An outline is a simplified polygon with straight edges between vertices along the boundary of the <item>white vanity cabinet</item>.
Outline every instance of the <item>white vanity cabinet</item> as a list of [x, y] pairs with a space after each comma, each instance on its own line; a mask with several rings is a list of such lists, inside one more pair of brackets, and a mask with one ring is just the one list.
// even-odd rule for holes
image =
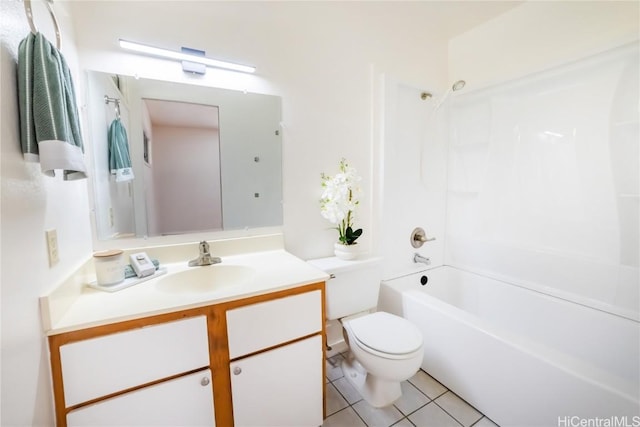
[[322, 295], [320, 290], [300, 294], [230, 310], [226, 312], [229, 345], [231, 384], [234, 423], [235, 427], [256, 426], [320, 426], [323, 421], [324, 358], [322, 333]]
[[50, 335], [49, 344], [57, 426], [215, 426], [224, 427], [265, 426], [318, 426], [322, 424], [324, 412], [324, 282], [317, 282], [286, 289], [119, 322]]

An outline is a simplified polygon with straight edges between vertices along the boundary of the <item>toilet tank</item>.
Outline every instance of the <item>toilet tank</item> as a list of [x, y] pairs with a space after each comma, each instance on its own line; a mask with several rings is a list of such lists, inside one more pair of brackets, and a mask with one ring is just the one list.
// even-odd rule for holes
[[340, 318], [377, 307], [378, 296], [382, 275], [381, 258], [369, 258], [347, 261], [335, 257], [307, 260], [311, 265], [328, 273], [331, 277], [326, 284], [326, 315], [329, 320]]

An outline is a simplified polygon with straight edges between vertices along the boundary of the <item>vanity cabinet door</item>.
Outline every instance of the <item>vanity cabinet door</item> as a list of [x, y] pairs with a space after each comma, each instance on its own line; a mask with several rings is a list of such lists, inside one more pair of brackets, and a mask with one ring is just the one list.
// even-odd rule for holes
[[226, 312], [229, 350], [229, 358], [234, 359], [258, 351], [320, 332], [322, 328], [323, 319], [322, 308], [322, 296], [319, 290], [312, 291], [233, 309]]
[[206, 315], [194, 317], [102, 336], [66, 344], [60, 347], [60, 353], [66, 408], [98, 398], [209, 366], [209, 351]]
[[67, 426], [172, 426], [215, 426], [211, 371], [208, 369], [140, 389], [69, 412], [67, 416]]
[[234, 427], [263, 426], [293, 426], [298, 427], [323, 425], [323, 353], [321, 336], [317, 335], [312, 337], [235, 361], [230, 364]]

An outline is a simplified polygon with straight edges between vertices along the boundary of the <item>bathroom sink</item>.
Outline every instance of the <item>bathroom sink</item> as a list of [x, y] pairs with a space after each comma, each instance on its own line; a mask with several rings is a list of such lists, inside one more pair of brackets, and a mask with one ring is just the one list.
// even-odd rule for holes
[[233, 287], [238, 287], [246, 284], [250, 282], [255, 273], [253, 269], [248, 266], [216, 264], [214, 265], [197, 267], [167, 275], [159, 279], [156, 286], [160, 290], [172, 293], [207, 293], [214, 292]]

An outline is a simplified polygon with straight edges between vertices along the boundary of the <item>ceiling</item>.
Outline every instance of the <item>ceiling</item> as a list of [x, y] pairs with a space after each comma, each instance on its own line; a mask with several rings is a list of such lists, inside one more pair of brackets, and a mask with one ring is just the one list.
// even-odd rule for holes
[[105, 38], [110, 39], [121, 37], [133, 40], [152, 40], [159, 45], [169, 47], [188, 46], [209, 52], [221, 51], [221, 46], [228, 46], [231, 51], [236, 52], [237, 43], [245, 44], [248, 37], [255, 43], [257, 49], [266, 48], [269, 42], [280, 37], [290, 38], [299, 28], [330, 32], [335, 23], [350, 22], [355, 32], [359, 30], [358, 23], [368, 21], [381, 30], [392, 20], [403, 22], [406, 30], [447, 40], [467, 31], [523, 3], [523, 1], [498, 0], [490, 1], [479, 0], [357, 1], [290, 1], [268, 0], [259, 1], [173, 0], [113, 0], [107, 1], [85, 0], [68, 1], [69, 11], [79, 36], [78, 44], [100, 44]]

